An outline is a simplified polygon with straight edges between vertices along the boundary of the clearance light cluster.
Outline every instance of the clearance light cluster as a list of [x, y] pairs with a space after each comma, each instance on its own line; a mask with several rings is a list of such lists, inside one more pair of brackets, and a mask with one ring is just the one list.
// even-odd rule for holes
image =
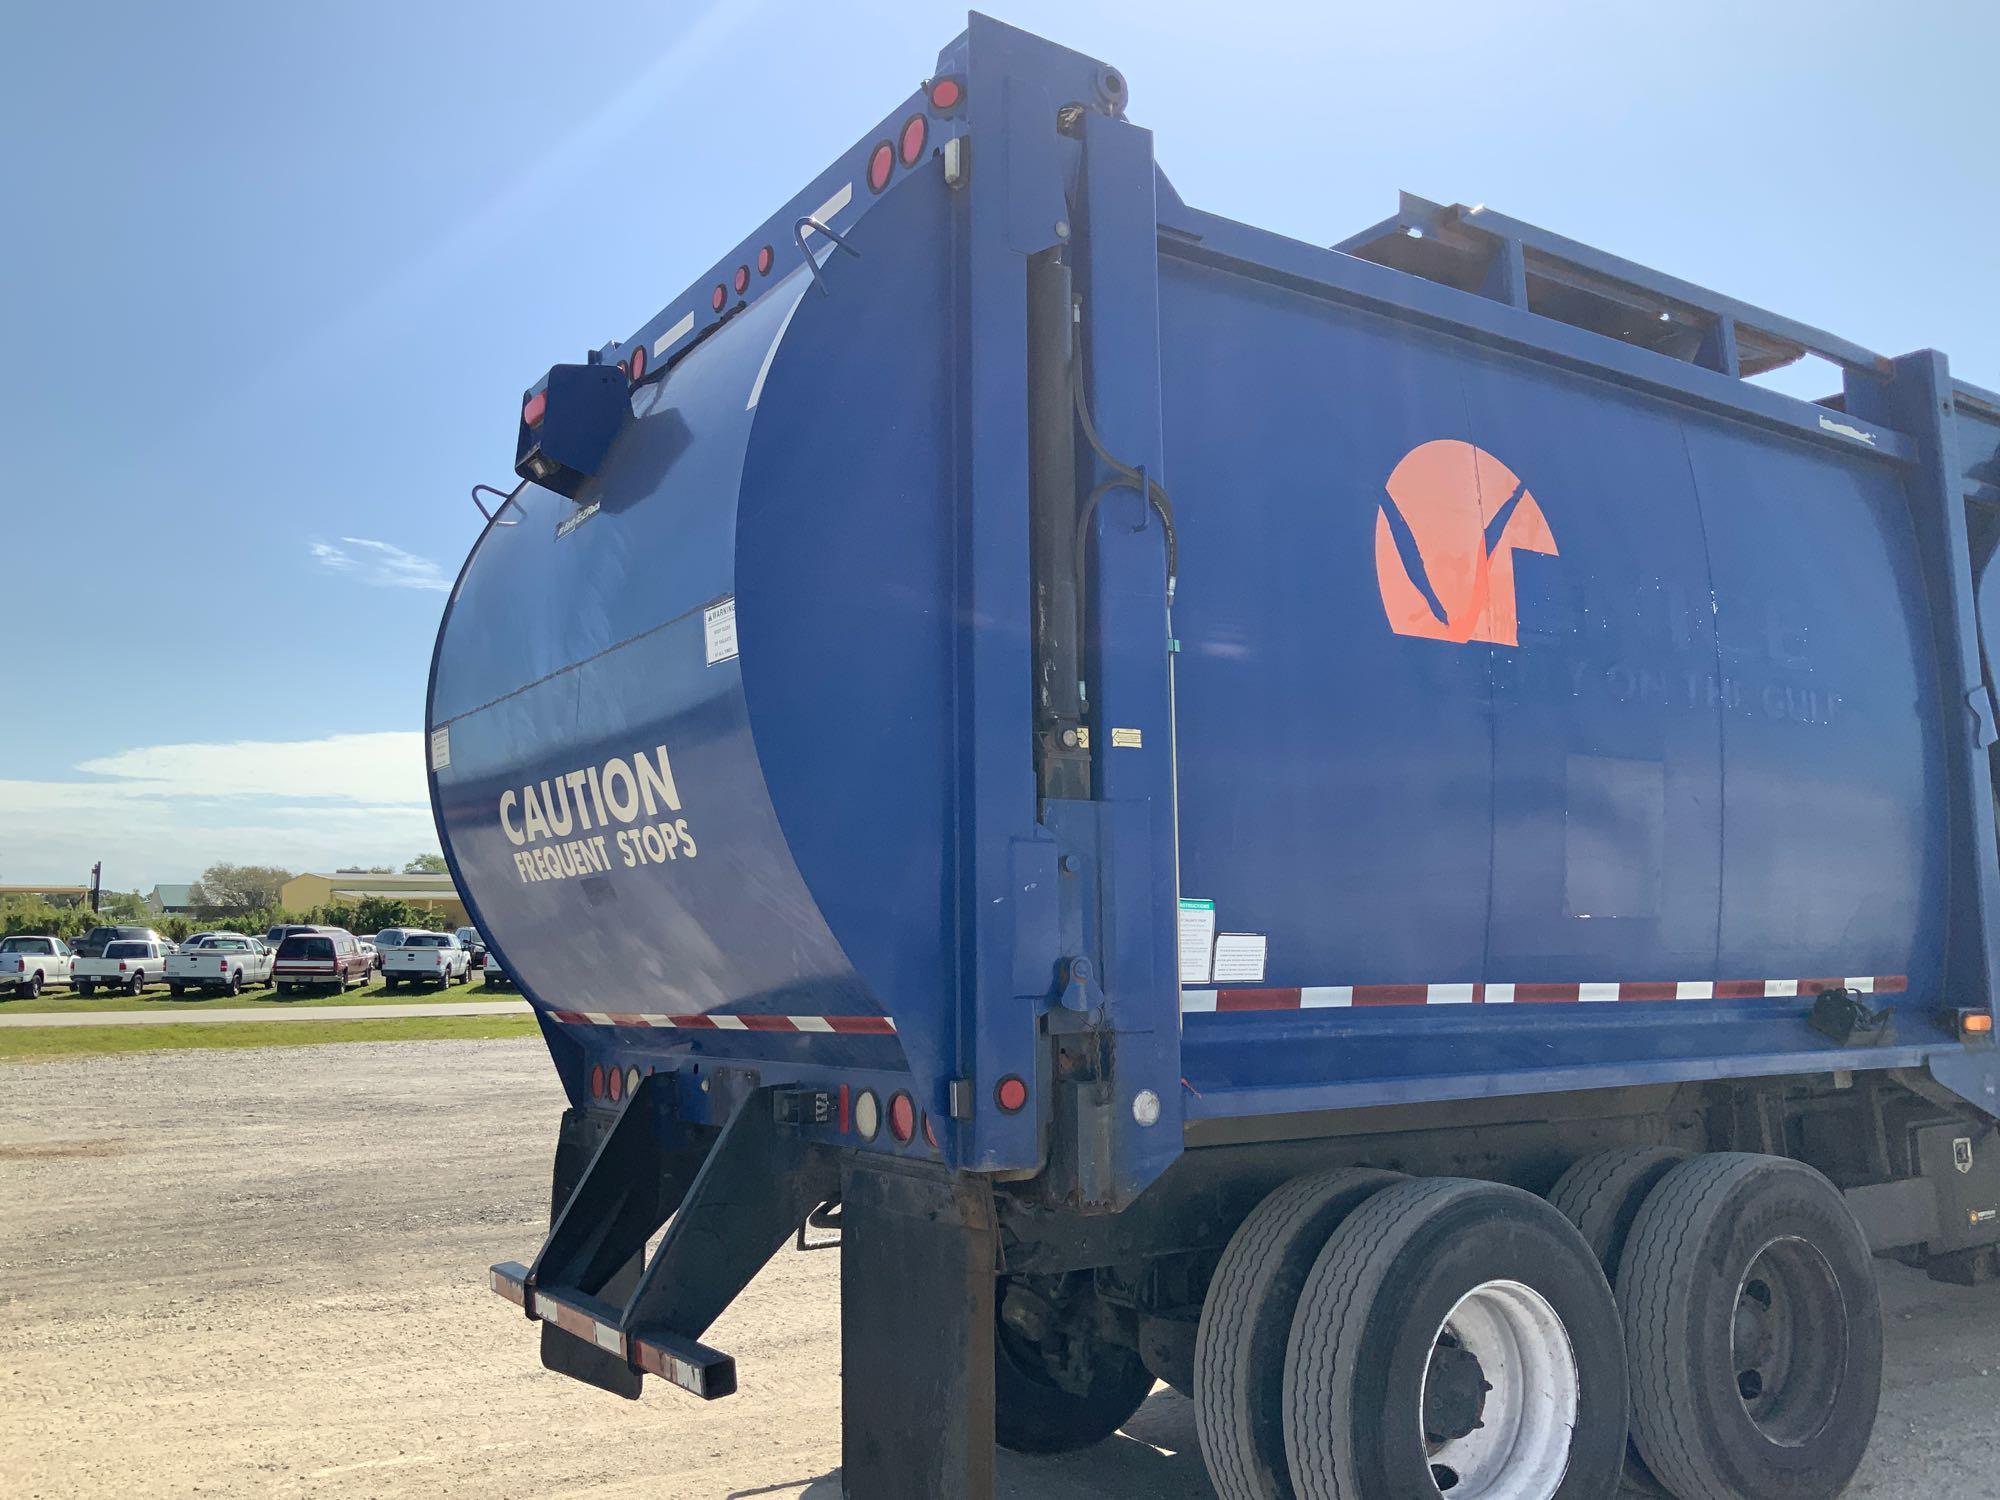
[[[716, 284], [712, 290], [710, 300], [712, 309], [719, 314], [729, 303], [732, 287], [735, 295], [741, 297], [747, 294], [753, 278], [751, 264], [744, 263], [737, 266], [729, 278]], [[766, 244], [758, 250], [755, 257], [755, 275], [760, 277], [769, 275], [775, 264], [775, 253], [772, 245]]]
[[[871, 148], [867, 161], [866, 180], [871, 193], [880, 194], [888, 187], [899, 164], [906, 169], [916, 166], [922, 159], [929, 141], [929, 116], [921, 111], [908, 116], [892, 139], [882, 139]], [[933, 80], [925, 87], [930, 113], [949, 114], [962, 107], [965, 95], [962, 81], [952, 76]]]
[[638, 1090], [642, 1077], [639, 1068], [635, 1066], [621, 1067], [616, 1064], [597, 1064], [592, 1067], [590, 1075], [590, 1089], [593, 1100], [617, 1103]]
[[[871, 193], [880, 194], [890, 185], [899, 164], [907, 170], [922, 160], [930, 139], [929, 115], [921, 111], [908, 116], [892, 139], [879, 140], [870, 150], [864, 174]], [[776, 265], [773, 245], [765, 244], [757, 250], [752, 262], [742, 263], [712, 287], [709, 298], [712, 311], [719, 316], [727, 310], [733, 297], [740, 299], [748, 295], [754, 279], [769, 276]], [[924, 85], [929, 114], [950, 115], [961, 109], [965, 100], [965, 83], [958, 77], [939, 77]], [[635, 385], [645, 377], [648, 367], [647, 348], [642, 341], [619, 367]], [[546, 395], [539, 393], [524, 406], [523, 421], [531, 429], [540, 423], [546, 411]], [[663, 354], [667, 342], [686, 330], [686, 322], [654, 349]]]
[[[912, 1143], [920, 1127], [919, 1113], [910, 1094], [900, 1090], [891, 1095], [885, 1110], [873, 1089], [863, 1089], [851, 1094], [847, 1085], [840, 1089], [839, 1130], [844, 1134], [850, 1130], [865, 1142], [872, 1143], [878, 1139], [885, 1125], [895, 1144], [906, 1146]], [[921, 1127], [927, 1143], [935, 1149], [938, 1143], [926, 1111], [921, 1118]]]

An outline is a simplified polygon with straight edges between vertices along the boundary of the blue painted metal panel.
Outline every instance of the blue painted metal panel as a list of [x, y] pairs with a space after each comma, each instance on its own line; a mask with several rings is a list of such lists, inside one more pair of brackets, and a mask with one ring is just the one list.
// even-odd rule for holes
[[[1144, 1090], [1158, 1102], [1140, 1128], [1117, 1131], [1110, 1168], [1113, 1196], [1127, 1202], [1169, 1165], [1181, 1149], [1179, 1010], [1175, 980], [1176, 844], [1175, 713], [1170, 646], [1169, 551], [1164, 521], [1140, 487], [1129, 482], [1104, 491], [1091, 523], [1087, 674], [1094, 753], [1094, 793], [1111, 815], [1102, 889], [1102, 1011], [1090, 1019], [1108, 1033], [1113, 1060], [1108, 1107], [1121, 1126], [1133, 1120], [1133, 1103]], [[1159, 268], [1151, 134], [1117, 119], [1090, 114], [1082, 125], [1086, 162], [1079, 220], [1089, 248], [1076, 284], [1085, 363], [1085, 392], [1099, 437], [1118, 463], [1171, 490], [1162, 431]], [[1084, 454], [1086, 495], [1115, 476], [1101, 455]]]
[[[695, 1065], [913, 1090], [958, 1166], [1033, 1170], [1048, 1151], [1046, 1018], [1063, 1003], [1066, 960], [1094, 959], [1102, 987], [1068, 986], [1082, 1021], [1115, 1041], [1107, 1160], [1124, 1199], [1170, 1161], [1186, 1119], [1833, 1068], [1926, 1065], [1969, 1097], [1989, 1097], [1993, 1069], [1935, 1026], [1938, 1004], [1993, 1004], [1996, 859], [1966, 500], [1990, 490], [1992, 405], [1927, 355], [1851, 372], [1843, 410], [1795, 401], [1732, 377], [1726, 327], [1702, 367], [1541, 317], [1526, 306], [1521, 255], [1502, 256], [1484, 297], [1205, 215], [1182, 204], [1107, 91], [1104, 65], [981, 18], [938, 59], [967, 92], [931, 137], [969, 136], [971, 183], [951, 189], [934, 152], [869, 193], [866, 138], [720, 263], [724, 307], [699, 282], [606, 357], [650, 362], [606, 471], [574, 502], [529, 486], [482, 537], [450, 601], [433, 669], [434, 795], [445, 851], [477, 917], [537, 1008], [573, 1099], [603, 1062], [681, 1071], [685, 1118], [703, 1118]], [[1026, 264], [1058, 245], [1076, 274], [1091, 404], [1117, 457], [1170, 484], [1180, 533], [1180, 589], [1170, 627], [1157, 517], [1116, 489], [1093, 521], [1089, 638], [1095, 802], [1036, 804], [1029, 569]], [[1484, 1003], [1179, 1015], [1174, 939], [1179, 894], [1216, 901], [1221, 929], [1267, 939], [1265, 960], [1188, 988], [1454, 985]], [[1858, 1055], [1828, 1047], [1804, 1025], [1809, 996], [1506, 1006], [1507, 986], [1782, 980], [1890, 976], [1903, 1045]], [[822, 212], [857, 253], [827, 265], [823, 297], [784, 228]], [[1501, 238], [1633, 280], [1637, 269], [1489, 216]], [[985, 1106], [1003, 1075], [1030, 1079], [1037, 1106], [1012, 1116]], [[1162, 1125], [1146, 1136], [1126, 1106], [1140, 1085], [1163, 1094]], [[708, 610], [733, 603], [740, 655], [715, 652]], [[734, 298], [732, 268], [769, 241], [773, 268]], [[1745, 309], [1664, 278], [1635, 278], [1731, 318]], [[888, 1017], [896, 1034], [856, 1034], [811, 1023]], [[971, 1118], [948, 1120], [953, 1081], [973, 1084]], [[1081, 450], [1086, 487], [1111, 470]]]

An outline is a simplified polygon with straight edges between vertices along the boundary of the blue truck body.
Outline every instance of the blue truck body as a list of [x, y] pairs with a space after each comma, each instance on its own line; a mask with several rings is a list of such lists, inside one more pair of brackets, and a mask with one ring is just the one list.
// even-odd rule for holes
[[[1203, 1145], [1333, 1134], [1351, 1110], [1533, 1099], [1712, 1082], [1895, 1074], [1992, 1112], [1993, 1051], [1966, 1019], [1995, 1013], [1995, 892], [1992, 506], [2000, 500], [2000, 399], [1956, 380], [1935, 352], [1893, 359], [1493, 214], [1405, 198], [1398, 215], [1331, 249], [1273, 236], [1183, 204], [1106, 66], [977, 17], [922, 88], [633, 336], [587, 358], [613, 427], [565, 491], [526, 481], [492, 515], [449, 598], [427, 705], [436, 822], [470, 912], [535, 1010], [575, 1111], [610, 1118], [642, 1082], [681, 1129], [721, 1128], [742, 1097], [707, 1080], [734, 1074], [833, 1100], [803, 1140], [1001, 1181], [1060, 1175], [1052, 1201], [1115, 1218]], [[1035, 497], [1074, 477], [1075, 567], [1045, 591]], [[522, 474], [550, 453], [569, 389], [555, 376], [523, 393]], [[1754, 379], [1809, 352], [1840, 367], [1843, 389], [1807, 403]], [[1884, 1028], [1842, 1042], [1811, 1023], [1825, 991], [1855, 992]], [[1038, 447], [1038, 390], [1070, 375], [1080, 425]]]

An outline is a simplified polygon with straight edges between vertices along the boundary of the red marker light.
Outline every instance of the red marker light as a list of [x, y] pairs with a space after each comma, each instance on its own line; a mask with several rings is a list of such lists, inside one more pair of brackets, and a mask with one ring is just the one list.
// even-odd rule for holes
[[891, 1134], [899, 1144], [908, 1144], [914, 1136], [916, 1125], [916, 1111], [911, 1097], [906, 1093], [899, 1092], [891, 1099], [888, 1117]]
[[905, 167], [914, 166], [921, 156], [927, 139], [928, 124], [925, 115], [917, 114], [910, 117], [903, 126], [899, 138], [899, 156]]
[[867, 180], [871, 191], [878, 194], [884, 190], [890, 181], [895, 161], [895, 147], [890, 141], [885, 140], [878, 143], [871, 152], [867, 170]]
[[720, 312], [726, 304], [728, 295], [726, 286], [719, 282], [713, 289], [711, 298], [712, 306], [715, 311]]
[[764, 245], [757, 253], [757, 270], [760, 275], [769, 275], [774, 263], [774, 249], [769, 245]]
[[531, 427], [539, 425], [545, 416], [547, 401], [547, 393], [545, 389], [534, 394], [527, 399], [523, 407], [522, 416], [523, 423]]
[[941, 112], [953, 110], [963, 101], [964, 87], [958, 79], [946, 77], [935, 80], [929, 88], [929, 98], [932, 108]]
[[592, 1066], [590, 1077], [590, 1086], [592, 1097], [596, 1099], [603, 1099], [605, 1091], [605, 1083], [604, 1070], [600, 1063]]
[[631, 379], [636, 382], [644, 376], [647, 366], [647, 351], [645, 346], [642, 344], [635, 349], [630, 357], [630, 369]]
[[624, 1086], [624, 1075], [622, 1070], [614, 1066], [606, 1070], [606, 1084], [609, 1097], [612, 1102], [617, 1102], [622, 1098]]
[[1025, 1107], [1028, 1097], [1028, 1090], [1024, 1081], [1017, 1076], [1010, 1075], [1001, 1081], [995, 1091], [996, 1102], [1002, 1111], [1009, 1114], [1015, 1114]]
[[739, 265], [734, 276], [734, 284], [736, 292], [740, 295], [747, 291], [750, 280], [750, 272], [747, 265]]

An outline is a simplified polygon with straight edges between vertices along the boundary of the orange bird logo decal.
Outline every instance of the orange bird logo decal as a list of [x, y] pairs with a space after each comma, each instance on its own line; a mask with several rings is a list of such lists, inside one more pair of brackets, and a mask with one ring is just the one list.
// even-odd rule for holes
[[1387, 480], [1387, 499], [1377, 510], [1374, 539], [1375, 562], [1382, 603], [1391, 629], [1399, 635], [1461, 643], [1519, 644], [1513, 562], [1515, 550], [1558, 556], [1558, 548], [1545, 515], [1523, 481], [1500, 460], [1469, 442], [1447, 439], [1425, 443], [1404, 456]]

